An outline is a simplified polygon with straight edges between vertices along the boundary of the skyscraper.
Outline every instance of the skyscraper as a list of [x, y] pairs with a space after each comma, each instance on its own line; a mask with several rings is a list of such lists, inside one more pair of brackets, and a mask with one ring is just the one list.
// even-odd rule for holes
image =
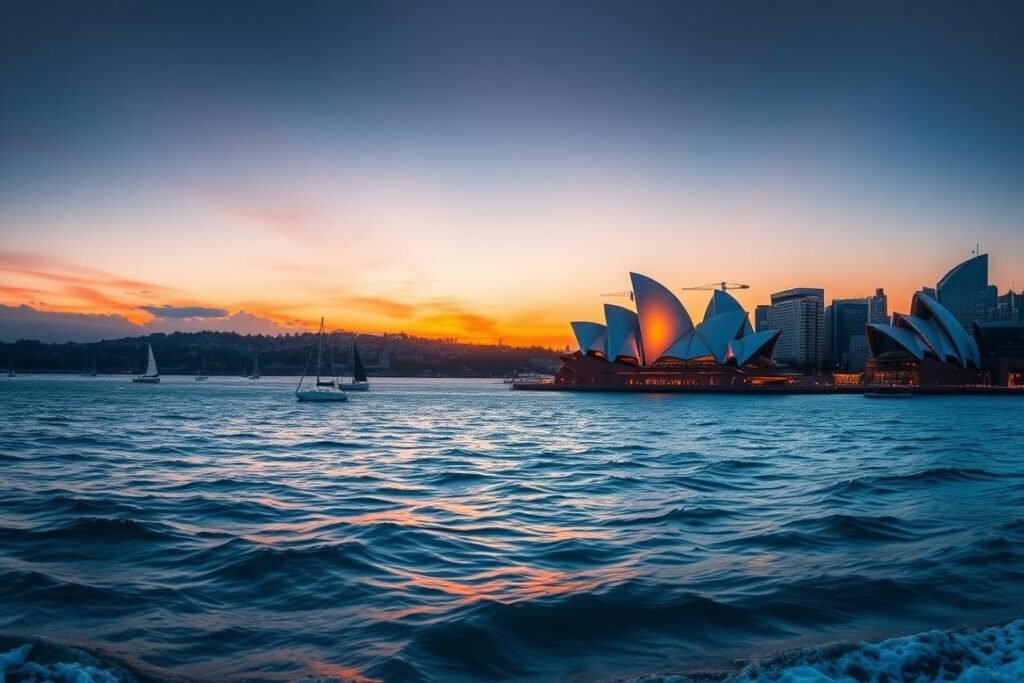
[[771, 329], [769, 316], [770, 312], [770, 305], [757, 305], [755, 309], [755, 331], [760, 332], [766, 330]]
[[[855, 337], [864, 337], [866, 326], [870, 319], [872, 297], [859, 299], [834, 299], [825, 316], [827, 328], [825, 334], [827, 342], [826, 355], [831, 365], [843, 369], [857, 369], [851, 366], [851, 346]], [[863, 358], [859, 364], [863, 365]], [[883, 324], [888, 321], [883, 319]]]
[[825, 333], [824, 318], [824, 290], [819, 288], [794, 288], [771, 294], [772, 303], [769, 316], [771, 328], [781, 332], [772, 357], [778, 361], [801, 366], [819, 368], [823, 362]]
[[868, 323], [886, 324], [890, 321], [887, 308], [887, 296], [882, 288], [877, 288], [873, 296], [868, 297]]
[[979, 254], [959, 264], [949, 271], [938, 283], [936, 289], [937, 300], [954, 315], [965, 329], [970, 330], [972, 320], [987, 320], [997, 307], [997, 291], [988, 285], [988, 254]]

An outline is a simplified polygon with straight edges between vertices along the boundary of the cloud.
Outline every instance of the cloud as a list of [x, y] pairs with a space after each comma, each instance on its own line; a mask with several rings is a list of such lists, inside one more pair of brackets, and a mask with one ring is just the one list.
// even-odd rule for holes
[[142, 328], [119, 315], [113, 314], [89, 314], [39, 311], [27, 305], [14, 307], [0, 304], [0, 341], [9, 342], [21, 339], [33, 339], [49, 343], [62, 343], [70, 341], [89, 342], [143, 334]]
[[121, 290], [132, 290], [172, 292], [173, 288], [137, 280], [124, 278], [96, 269], [33, 252], [27, 252], [0, 250], [0, 271], [6, 272], [50, 283], [57, 283], [74, 286], [113, 288]]
[[118, 314], [94, 314], [42, 311], [27, 305], [11, 306], [0, 304], [0, 342], [9, 342], [21, 339], [33, 339], [48, 343], [89, 342], [155, 333], [210, 331], [236, 332], [242, 334], [278, 335], [295, 330], [243, 310], [223, 317], [157, 318], [143, 325], [136, 324]]
[[244, 311], [221, 317], [161, 318], [157, 318], [141, 326], [143, 333], [162, 332], [195, 332], [202, 331], [235, 332], [242, 334], [265, 335], [280, 335], [294, 330], [269, 319]]
[[390, 299], [379, 297], [350, 297], [343, 300], [344, 304], [366, 312], [384, 317], [407, 319], [413, 317], [419, 310], [417, 306]]
[[226, 309], [218, 308], [195, 306], [145, 305], [138, 308], [147, 312], [158, 318], [180, 319], [197, 318], [224, 318], [230, 314]]

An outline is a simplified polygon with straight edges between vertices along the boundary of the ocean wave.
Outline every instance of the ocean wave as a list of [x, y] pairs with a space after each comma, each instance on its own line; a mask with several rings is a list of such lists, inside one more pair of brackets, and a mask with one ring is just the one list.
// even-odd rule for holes
[[[841, 643], [784, 652], [749, 664], [736, 673], [714, 677], [724, 683], [804, 683], [891, 682], [926, 683], [933, 681], [968, 683], [1018, 683], [1024, 679], [1024, 620], [1018, 620], [1005, 625], [956, 631], [930, 631], [910, 636], [894, 638], [875, 643]], [[693, 683], [710, 680], [706, 675], [647, 675], [633, 679], [631, 683]]]

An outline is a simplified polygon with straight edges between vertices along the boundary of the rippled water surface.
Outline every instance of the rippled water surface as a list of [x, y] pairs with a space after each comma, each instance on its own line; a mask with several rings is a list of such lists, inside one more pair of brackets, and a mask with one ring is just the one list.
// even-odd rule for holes
[[[132, 385], [124, 378], [0, 378], [0, 633], [12, 662], [34, 635], [124, 660], [136, 674], [243, 680], [355, 675], [389, 681], [518, 679], [591, 681], [705, 669], [736, 670], [747, 660], [835, 641], [876, 640], [940, 629], [1002, 624], [1020, 636], [1024, 601], [1024, 399], [926, 396], [897, 401], [848, 396], [617, 395], [515, 392], [490, 380], [378, 380], [371, 392], [339, 405], [297, 404], [291, 380], [166, 380], [159, 386]], [[54, 645], [32, 640], [38, 653]]]

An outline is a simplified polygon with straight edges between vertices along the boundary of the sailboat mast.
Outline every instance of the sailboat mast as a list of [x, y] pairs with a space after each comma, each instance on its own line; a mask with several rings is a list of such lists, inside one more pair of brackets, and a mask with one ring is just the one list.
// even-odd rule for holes
[[322, 316], [320, 327], [318, 334], [317, 363], [317, 386], [319, 386], [320, 378], [321, 362], [322, 344], [322, 340], [324, 323], [324, 319]]

